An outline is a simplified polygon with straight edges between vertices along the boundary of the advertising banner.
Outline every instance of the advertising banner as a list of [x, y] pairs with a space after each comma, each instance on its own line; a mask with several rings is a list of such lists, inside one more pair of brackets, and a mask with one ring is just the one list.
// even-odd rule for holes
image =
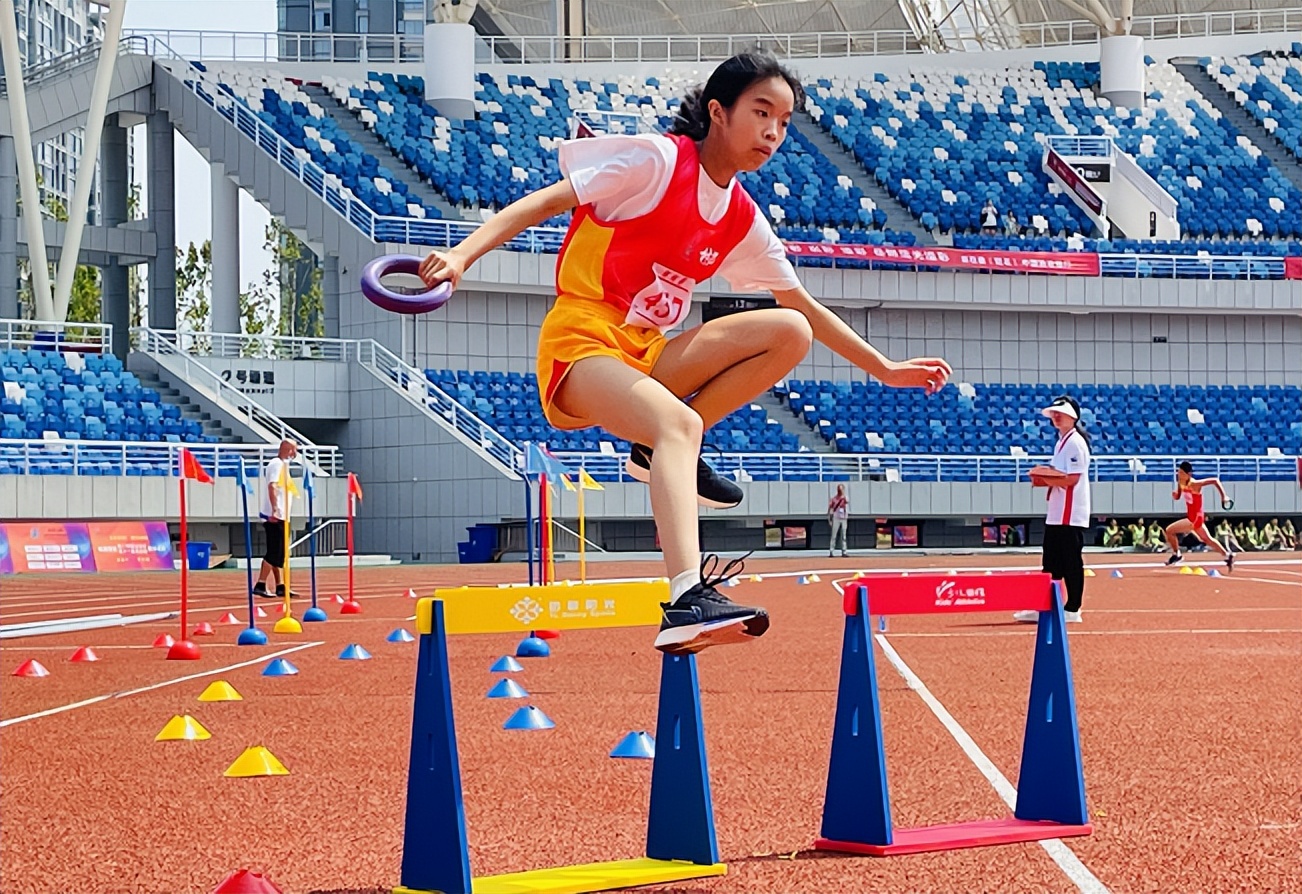
[[1031, 252], [952, 248], [939, 246], [907, 247], [830, 243], [786, 242], [784, 247], [790, 257], [815, 257], [969, 270], [995, 270], [1007, 272], [1094, 276], [1100, 276], [1100, 258], [1096, 252]]
[[171, 538], [166, 522], [118, 522], [92, 523], [88, 525], [96, 569], [102, 572], [148, 570], [173, 570], [174, 564]]
[[0, 524], [0, 574], [52, 572], [71, 572], [161, 570], [173, 570], [173, 550], [166, 522], [127, 522], [16, 522]]

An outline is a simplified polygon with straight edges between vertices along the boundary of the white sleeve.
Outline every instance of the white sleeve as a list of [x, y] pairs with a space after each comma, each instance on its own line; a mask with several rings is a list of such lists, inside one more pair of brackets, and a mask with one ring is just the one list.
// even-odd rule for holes
[[566, 141], [559, 148], [559, 163], [562, 174], [570, 180], [580, 204], [592, 205], [597, 217], [607, 221], [629, 220], [643, 215], [655, 208], [667, 191], [677, 160], [677, 145], [673, 140], [657, 134], [641, 134], [632, 136], [610, 135]]
[[747, 235], [721, 262], [718, 271], [734, 290], [741, 292], [780, 291], [798, 288], [800, 282], [781, 242], [757, 207], [754, 221]]
[[1069, 438], [1060, 451], [1055, 455], [1051, 464], [1053, 468], [1066, 474], [1083, 474], [1087, 472], [1089, 458], [1088, 449], [1079, 434]]

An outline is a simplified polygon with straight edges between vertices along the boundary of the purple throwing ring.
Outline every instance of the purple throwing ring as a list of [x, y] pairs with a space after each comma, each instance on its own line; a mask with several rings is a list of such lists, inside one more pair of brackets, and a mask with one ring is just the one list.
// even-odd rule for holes
[[385, 310], [396, 313], [413, 315], [425, 313], [438, 309], [451, 298], [453, 291], [451, 283], [446, 281], [433, 288], [395, 285], [383, 282], [385, 277], [396, 273], [418, 278], [422, 258], [409, 255], [386, 255], [366, 263], [361, 278], [361, 290], [368, 300]]

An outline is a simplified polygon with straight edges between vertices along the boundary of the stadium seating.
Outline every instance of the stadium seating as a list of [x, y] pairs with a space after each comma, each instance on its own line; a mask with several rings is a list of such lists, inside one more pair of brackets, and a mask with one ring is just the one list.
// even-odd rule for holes
[[[5, 440], [42, 440], [49, 431], [62, 440], [149, 442], [170, 443], [211, 443], [217, 439], [203, 433], [199, 422], [182, 418], [180, 406], [166, 403], [155, 390], [142, 387], [134, 374], [125, 370], [115, 356], [64, 354], [56, 351], [0, 349], [0, 381], [4, 392], [0, 400], [0, 474], [24, 472], [17, 445], [5, 445]], [[78, 466], [81, 474], [110, 474], [116, 454], [112, 448], [105, 448], [105, 462], [85, 461]], [[126, 474], [165, 475], [170, 473], [166, 459], [129, 465]], [[71, 463], [43, 460], [31, 468], [33, 474], [65, 474], [71, 471]]]
[[1211, 77], [1233, 96], [1236, 102], [1251, 114], [1295, 155], [1302, 159], [1302, 57], [1295, 51], [1292, 55], [1269, 57], [1204, 57], [1198, 61]]
[[953, 72], [932, 69], [902, 76], [875, 75], [872, 80], [822, 79], [810, 87], [811, 114], [925, 224], [946, 231], [977, 231], [981, 207], [990, 198], [1002, 214], [1011, 209], [1024, 226], [1035, 224], [1047, 235], [1089, 234], [1093, 225], [1040, 169], [1043, 151], [1036, 135], [1101, 135], [1110, 137], [1178, 200], [1182, 232], [1193, 236], [1235, 238], [1249, 236], [1302, 238], [1302, 195], [1251, 142], [1237, 133], [1167, 62], [1148, 64], [1149, 106], [1141, 110], [1120, 109], [1096, 94], [1098, 64], [1049, 62], [1026, 68]]
[[[612, 441], [617, 451], [626, 452], [629, 446], [626, 442], [612, 439], [595, 429], [567, 433], [553, 428], [543, 417], [538, 392], [536, 374], [440, 370], [429, 369], [424, 371], [429, 381], [478, 416], [506, 438], [519, 444], [529, 441], [546, 443], [553, 451], [598, 451], [602, 440]], [[796, 436], [786, 432], [778, 421], [769, 419], [762, 408], [752, 405], [732, 414], [706, 433], [705, 441], [722, 452], [797, 452], [800, 448]]]
[[1042, 385], [989, 384], [961, 385], [929, 398], [915, 390], [889, 389], [878, 383], [791, 380], [773, 389], [797, 416], [843, 453], [1007, 456], [1018, 450], [1040, 454], [1054, 441], [1050, 421], [1034, 412], [1058, 394], [1073, 393], [1082, 402], [1084, 423], [1092, 433], [1094, 451], [1099, 454], [1160, 455], [1264, 455], [1271, 447], [1290, 455], [1302, 451], [1302, 388], [1295, 386], [1081, 385]]

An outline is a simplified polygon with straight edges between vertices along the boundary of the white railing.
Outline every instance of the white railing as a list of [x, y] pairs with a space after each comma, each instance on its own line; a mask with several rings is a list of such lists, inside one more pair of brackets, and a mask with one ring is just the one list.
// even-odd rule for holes
[[[311, 554], [314, 545], [308, 541], [314, 541], [316, 556], [328, 556], [342, 550], [346, 550], [347, 519], [329, 519], [319, 522], [314, 529], [306, 532], [290, 543], [289, 551], [292, 557], [303, 557]], [[306, 512], [305, 505], [301, 511]]]
[[261, 359], [348, 362], [355, 352], [355, 340], [327, 338], [256, 334], [154, 330], [158, 334], [179, 347], [183, 352], [224, 359], [254, 358]]
[[[23, 69], [23, 82], [29, 84], [58, 75], [62, 75], [72, 68], [97, 61], [100, 54], [101, 43], [97, 42], [85, 45], [69, 52], [33, 64]], [[146, 37], [127, 35], [119, 41], [118, 54], [148, 54], [148, 41]], [[5, 75], [0, 74], [0, 93], [7, 93], [8, 84]]]
[[48, 474], [176, 476], [178, 467], [178, 451], [187, 448], [211, 474], [222, 477], [234, 477], [242, 460], [248, 478], [257, 478], [265, 464], [277, 455], [278, 445], [256, 444], [217, 444], [72, 440], [24, 440], [2, 439], [0, 443], [0, 471], [23, 474]]
[[[1047, 456], [1008, 457], [1004, 456], [872, 454], [814, 454], [723, 453], [706, 457], [722, 475], [739, 480], [802, 481], [837, 482], [847, 481], [1025, 483], [1031, 467], [1049, 461]], [[1297, 459], [1287, 456], [1161, 456], [1095, 455], [1091, 467], [1091, 480], [1098, 482], [1173, 482], [1178, 463], [1190, 459], [1201, 474], [1215, 475], [1225, 481], [1297, 481]], [[625, 456], [561, 451], [554, 456], [573, 469], [583, 468], [590, 474], [607, 481], [634, 481], [624, 470]]]
[[222, 379], [218, 373], [208, 368], [184, 351], [175, 341], [176, 333], [165, 333], [145, 327], [135, 327], [131, 331], [134, 348], [148, 354], [172, 373], [203, 394], [275, 446], [282, 440], [291, 440], [299, 445], [299, 456], [321, 474], [334, 476], [338, 468], [338, 448], [317, 445], [241, 391]]
[[[476, 64], [629, 63], [701, 63], [721, 60], [759, 45], [784, 58], [834, 58], [920, 54], [932, 52], [909, 30], [876, 31], [781, 34], [647, 35], [564, 37], [548, 35], [526, 36], [484, 36], [477, 41]], [[424, 58], [424, 35], [364, 35], [176, 30], [132, 30], [131, 35], [158, 38], [190, 59], [278, 62], [420, 63]], [[1131, 34], [1147, 38], [1183, 38], [1295, 32], [1302, 30], [1302, 8], [1185, 13], [1134, 18]], [[1062, 47], [1097, 43], [1100, 34], [1095, 24], [1079, 21], [1021, 23], [1016, 34], [1024, 48]]]
[[68, 351], [80, 353], [101, 354], [111, 349], [112, 329], [111, 324], [93, 323], [38, 321], [0, 318], [0, 349], [28, 350], [27, 349]]
[[374, 340], [366, 339], [356, 343], [358, 361], [389, 387], [401, 395], [424, 414], [438, 423], [464, 444], [487, 458], [508, 477], [519, 478], [525, 467], [524, 455], [517, 445], [505, 438], [473, 412], [429, 381], [422, 371], [410, 365]]
[[1163, 215], [1167, 218], [1175, 220], [1178, 210], [1178, 201], [1129, 155], [1113, 145], [1114, 172], [1123, 177]]

